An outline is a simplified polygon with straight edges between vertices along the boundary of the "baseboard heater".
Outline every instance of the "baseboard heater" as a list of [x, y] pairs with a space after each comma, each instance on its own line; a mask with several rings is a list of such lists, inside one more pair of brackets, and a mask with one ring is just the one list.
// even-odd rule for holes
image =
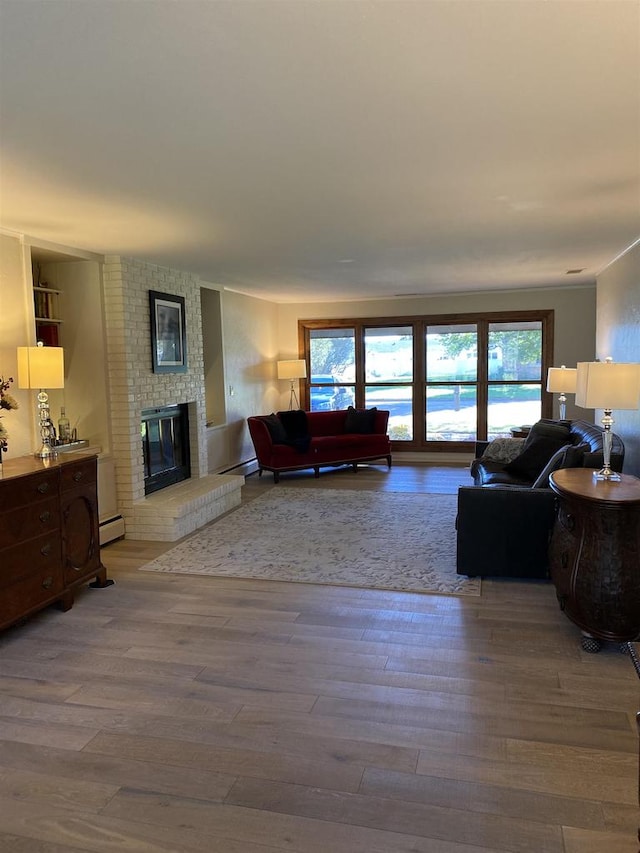
[[103, 546], [110, 542], [125, 536], [125, 522], [120, 514], [100, 522], [99, 527], [100, 546]]

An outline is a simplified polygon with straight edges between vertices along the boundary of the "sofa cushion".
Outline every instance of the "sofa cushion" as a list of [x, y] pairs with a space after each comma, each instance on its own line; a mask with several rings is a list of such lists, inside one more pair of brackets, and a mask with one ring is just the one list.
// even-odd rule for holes
[[585, 452], [589, 449], [589, 445], [586, 443], [579, 445], [566, 445], [555, 452], [532, 485], [532, 488], [547, 488], [549, 485], [549, 475], [553, 472], [565, 468], [571, 468], [582, 467]]
[[536, 480], [551, 458], [558, 450], [568, 444], [570, 440], [568, 426], [561, 423], [556, 423], [541, 421], [534, 425], [524, 444], [522, 452], [504, 467], [504, 472], [528, 479], [531, 483]]
[[474, 460], [479, 463], [475, 468], [474, 481], [477, 485], [487, 486], [492, 485], [510, 485], [527, 487], [531, 487], [531, 480], [521, 475], [506, 472], [504, 463], [486, 459]]
[[344, 429], [345, 433], [360, 434], [370, 434], [374, 432], [377, 408], [367, 409], [356, 409], [349, 405], [346, 415]]
[[488, 460], [505, 463], [508, 463], [518, 456], [524, 448], [525, 439], [519, 438], [496, 438], [489, 442], [482, 455], [483, 460]]
[[287, 440], [287, 433], [279, 417], [274, 413], [261, 417], [269, 432], [271, 439], [274, 444], [284, 444]]

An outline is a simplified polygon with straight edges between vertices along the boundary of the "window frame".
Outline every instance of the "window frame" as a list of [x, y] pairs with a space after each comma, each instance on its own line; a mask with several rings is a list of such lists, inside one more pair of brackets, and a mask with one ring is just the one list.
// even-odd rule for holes
[[[477, 441], [487, 440], [489, 388], [491, 384], [522, 384], [521, 380], [489, 380], [487, 358], [490, 324], [498, 323], [540, 322], [542, 335], [540, 380], [529, 381], [525, 384], [539, 384], [541, 391], [541, 418], [552, 417], [553, 396], [546, 390], [547, 369], [553, 365], [554, 339], [554, 309], [540, 309], [535, 310], [392, 316], [328, 319], [298, 319], [298, 340], [299, 358], [306, 360], [309, 377], [310, 332], [325, 329], [353, 329], [355, 350], [355, 406], [364, 408], [365, 388], [377, 384], [365, 382], [365, 331], [377, 328], [411, 327], [413, 334], [413, 439], [409, 441], [392, 441], [392, 449], [401, 451], [469, 452]], [[477, 390], [477, 437], [472, 441], [426, 441], [426, 384], [435, 385], [438, 381], [428, 379], [426, 373], [426, 331], [429, 326], [477, 324], [478, 353], [477, 378], [475, 383]], [[304, 408], [309, 409], [309, 378], [302, 383], [301, 402]]]

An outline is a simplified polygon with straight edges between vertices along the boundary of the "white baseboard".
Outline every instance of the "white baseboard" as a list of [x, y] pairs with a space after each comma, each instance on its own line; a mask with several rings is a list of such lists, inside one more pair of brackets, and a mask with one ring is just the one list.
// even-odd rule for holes
[[116, 539], [124, 537], [125, 533], [125, 524], [122, 516], [116, 516], [118, 517], [110, 518], [100, 523], [100, 528], [99, 532], [100, 538], [100, 547]]

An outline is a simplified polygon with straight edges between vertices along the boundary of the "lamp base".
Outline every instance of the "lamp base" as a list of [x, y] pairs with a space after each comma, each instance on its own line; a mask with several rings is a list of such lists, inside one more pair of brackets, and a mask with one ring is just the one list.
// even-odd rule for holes
[[294, 401], [295, 403], [295, 408], [297, 411], [300, 407], [297, 396], [294, 389], [294, 381], [290, 379], [290, 394], [289, 409], [290, 411], [294, 409]]
[[617, 472], [613, 471], [609, 468], [604, 468], [599, 471], [593, 471], [593, 480], [596, 481], [621, 482], [621, 476]]
[[58, 451], [50, 445], [43, 444], [41, 448], [37, 451], [35, 451], [34, 456], [36, 458], [43, 459], [47, 459], [51, 460], [57, 458], [58, 454]]

